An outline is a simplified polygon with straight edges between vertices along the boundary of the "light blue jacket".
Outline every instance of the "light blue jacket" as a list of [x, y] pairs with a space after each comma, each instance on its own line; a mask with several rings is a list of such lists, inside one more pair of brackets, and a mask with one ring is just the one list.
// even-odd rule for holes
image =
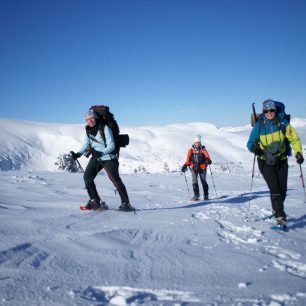
[[103, 161], [108, 160], [115, 159], [117, 158], [115, 154], [111, 154], [115, 149], [115, 143], [112, 131], [109, 127], [105, 125], [104, 131], [106, 142], [106, 146], [99, 130], [95, 137], [92, 136], [92, 134], [90, 138], [86, 133], [84, 140], [82, 148], [78, 152], [83, 155], [86, 152], [92, 148], [98, 152], [102, 152], [102, 157], [98, 158]]

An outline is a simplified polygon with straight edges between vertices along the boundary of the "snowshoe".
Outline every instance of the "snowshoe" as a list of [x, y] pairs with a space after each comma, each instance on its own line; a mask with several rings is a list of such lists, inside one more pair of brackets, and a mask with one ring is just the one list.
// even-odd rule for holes
[[275, 225], [271, 227], [272, 230], [284, 232], [288, 232], [289, 230], [287, 226], [286, 226]]
[[277, 217], [276, 220], [276, 225], [272, 226], [271, 229], [280, 231], [287, 232], [288, 230], [287, 224], [286, 220], [282, 217]]
[[128, 212], [132, 211], [136, 211], [137, 210], [133, 207], [132, 207], [130, 203], [121, 202], [123, 203], [119, 206], [118, 210]]

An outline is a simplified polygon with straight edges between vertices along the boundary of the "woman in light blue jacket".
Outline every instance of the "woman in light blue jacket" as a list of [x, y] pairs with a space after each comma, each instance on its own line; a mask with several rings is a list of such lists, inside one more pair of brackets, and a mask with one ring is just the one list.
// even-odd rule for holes
[[[84, 181], [90, 199], [85, 208], [94, 210], [101, 209], [108, 209], [106, 202], [102, 201], [97, 191], [94, 180], [99, 172], [104, 168], [108, 176], [118, 191], [121, 198], [121, 205], [119, 206], [119, 210], [126, 211], [130, 211], [135, 210], [129, 202], [129, 198], [125, 187], [119, 175], [119, 165], [118, 158], [115, 152], [115, 143], [112, 131], [109, 127], [101, 122], [97, 114], [93, 110], [89, 110], [86, 116], [86, 120], [87, 124], [86, 129], [86, 134], [82, 148], [80, 149], [78, 153], [71, 151], [71, 155], [75, 160], [83, 155], [92, 155], [84, 173]], [[100, 131], [103, 126], [105, 140]]]

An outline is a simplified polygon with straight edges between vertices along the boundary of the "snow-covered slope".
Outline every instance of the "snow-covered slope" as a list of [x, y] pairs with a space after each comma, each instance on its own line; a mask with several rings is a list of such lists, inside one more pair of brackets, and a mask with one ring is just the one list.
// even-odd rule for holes
[[[251, 177], [249, 172], [215, 173], [214, 178], [219, 199], [215, 200], [215, 193], [210, 176], [207, 177], [210, 188], [211, 201], [189, 203], [184, 176], [178, 173], [162, 174], [130, 174], [121, 176], [127, 187], [132, 204], [139, 209], [136, 214], [113, 211], [101, 212], [84, 212], [79, 210], [79, 205], [87, 202], [87, 194], [83, 187], [82, 173], [39, 171], [2, 171], [0, 177], [0, 305], [7, 306], [49, 305], [76, 306], [104, 306], [108, 305], [150, 306], [251, 305], [306, 305], [306, 247], [305, 243], [306, 223], [304, 196], [299, 176], [299, 169], [296, 164], [289, 170], [288, 193], [285, 205], [288, 216], [289, 232], [285, 233], [270, 230], [273, 220], [266, 218], [271, 212], [269, 194], [261, 176], [255, 175], [250, 220], [246, 221]], [[117, 208], [121, 200], [106, 175], [98, 175], [96, 182], [100, 194], [111, 208]], [[189, 171], [187, 177], [190, 188], [191, 180]]]
[[[130, 146], [121, 150], [120, 160], [122, 173], [129, 173], [139, 171], [155, 173], [165, 171], [168, 167], [171, 172], [180, 169], [185, 159], [187, 151], [195, 136], [201, 134], [203, 142], [211, 154], [216, 170], [227, 170], [238, 167], [250, 167], [252, 156], [246, 149], [246, 143], [251, 129], [250, 125], [242, 127], [228, 127], [220, 128], [213, 124], [207, 123], [190, 123], [188, 124], [174, 124], [166, 126], [151, 126], [135, 127], [121, 126], [121, 132], [130, 134]], [[63, 153], [67, 153], [71, 150], [77, 151], [81, 147], [84, 136], [84, 125], [62, 125], [3, 119], [0, 119], [0, 170], [20, 169], [22, 167], [30, 167], [38, 170], [55, 170], [56, 166], [54, 164], [58, 156]], [[291, 122], [297, 129], [304, 145], [306, 142], [306, 119], [295, 119]], [[88, 161], [84, 156], [80, 162], [85, 165]]]
[[[208, 175], [210, 201], [189, 202], [188, 191], [191, 187], [191, 176], [189, 171], [185, 176], [180, 173], [133, 174], [120, 175], [127, 188], [132, 205], [138, 209], [137, 213], [125, 213], [112, 210], [101, 212], [80, 211], [79, 205], [86, 203], [88, 199], [81, 173], [55, 172], [45, 170], [54, 168], [55, 159], [59, 154], [79, 149], [84, 133], [82, 125], [59, 125], [8, 120], [0, 120], [1, 169], [24, 168], [19, 170], [0, 171], [0, 305], [19, 306], [38, 305], [89, 306], [114, 305], [145, 306], [200, 305], [306, 305], [306, 251], [305, 236], [306, 232], [305, 197], [300, 178], [300, 169], [292, 157], [289, 169], [288, 190], [285, 206], [288, 217], [289, 233], [270, 230], [272, 224], [270, 198], [267, 187], [256, 166], [250, 199], [250, 191], [252, 155], [246, 151], [245, 146], [251, 127], [218, 128], [212, 124], [198, 123], [160, 127], [123, 127], [121, 131], [131, 134], [131, 145], [122, 151], [121, 162], [122, 169], [128, 172], [141, 165], [152, 172], [163, 171], [164, 162], [174, 169], [184, 160], [188, 146], [196, 134], [201, 134], [213, 158], [213, 175]], [[120, 199], [109, 179], [102, 171], [95, 181], [100, 195], [112, 209], [120, 206]], [[306, 119], [293, 119], [293, 123], [305, 144]], [[302, 167], [305, 174], [305, 162]]]

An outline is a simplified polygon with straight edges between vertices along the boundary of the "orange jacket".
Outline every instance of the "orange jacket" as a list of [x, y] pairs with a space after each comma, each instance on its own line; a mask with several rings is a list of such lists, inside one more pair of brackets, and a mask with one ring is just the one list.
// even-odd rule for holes
[[199, 165], [201, 169], [205, 170], [207, 166], [207, 161], [211, 159], [209, 154], [207, 150], [206, 151], [205, 146], [202, 146], [198, 149], [196, 149], [193, 145], [188, 151], [186, 161], [184, 165], [189, 166], [192, 168], [193, 168], [197, 165]]

